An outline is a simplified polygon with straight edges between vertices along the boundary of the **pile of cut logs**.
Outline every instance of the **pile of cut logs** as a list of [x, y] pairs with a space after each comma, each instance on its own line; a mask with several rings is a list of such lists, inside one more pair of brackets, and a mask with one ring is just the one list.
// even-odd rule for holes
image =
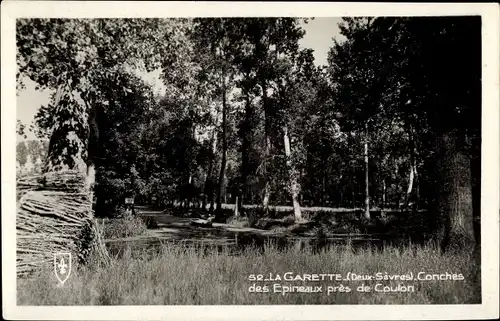
[[72, 254], [74, 263], [83, 262], [89, 259], [90, 255], [105, 263], [109, 262], [109, 258], [92, 210], [91, 192], [86, 188], [84, 175], [77, 171], [65, 171], [63, 172], [50, 172], [43, 175], [22, 177], [17, 180], [17, 215], [16, 220], [17, 248], [17, 275], [27, 275], [54, 261], [54, 253], [61, 252], [68, 252]]

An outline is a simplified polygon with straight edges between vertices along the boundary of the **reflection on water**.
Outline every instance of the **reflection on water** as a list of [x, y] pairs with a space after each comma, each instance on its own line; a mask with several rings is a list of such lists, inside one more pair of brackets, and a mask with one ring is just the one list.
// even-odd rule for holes
[[276, 249], [283, 250], [292, 248], [296, 250], [300, 250], [308, 247], [314, 252], [319, 252], [333, 246], [338, 247], [348, 246], [355, 250], [359, 248], [378, 248], [383, 246], [384, 241], [379, 239], [371, 238], [351, 238], [347, 237], [325, 238], [279, 236], [261, 235], [249, 232], [236, 232], [222, 231], [216, 232], [212, 231], [209, 233], [205, 231], [204, 233], [200, 232], [197, 236], [191, 235], [187, 239], [183, 233], [167, 233], [163, 237], [123, 240], [115, 240], [107, 242], [107, 247], [111, 255], [120, 257], [126, 250], [130, 250], [132, 257], [147, 254], [156, 254], [160, 253], [164, 245], [177, 246], [183, 248], [193, 248], [202, 253], [213, 253], [214, 251], [227, 253], [231, 255], [237, 255], [247, 249], [255, 250], [262, 253], [266, 247], [271, 246]]
[[215, 251], [223, 251], [231, 255], [238, 255], [242, 250], [251, 249], [263, 252], [267, 245], [282, 250], [292, 248], [298, 251], [307, 247], [316, 252], [335, 246], [336, 247], [348, 246], [354, 250], [361, 248], [381, 249], [384, 245], [395, 240], [375, 234], [364, 234], [350, 235], [345, 233], [331, 234], [327, 237], [312, 236], [299, 232], [295, 234], [277, 234], [270, 231], [247, 228], [239, 228], [221, 224], [215, 224], [211, 227], [202, 227], [190, 225], [191, 219], [167, 214], [163, 212], [140, 208], [141, 216], [153, 217], [159, 228], [149, 231], [147, 236], [122, 239], [106, 240], [107, 248], [112, 256], [120, 256], [129, 249], [132, 256], [159, 253], [165, 244], [186, 248], [193, 248], [204, 253], [209, 253]]

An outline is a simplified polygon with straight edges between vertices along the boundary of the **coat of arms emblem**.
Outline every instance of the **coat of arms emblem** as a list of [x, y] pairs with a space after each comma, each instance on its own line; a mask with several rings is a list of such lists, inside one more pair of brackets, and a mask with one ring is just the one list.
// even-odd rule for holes
[[55, 274], [60, 283], [63, 284], [69, 278], [71, 270], [71, 253], [55, 253], [54, 256], [54, 268]]

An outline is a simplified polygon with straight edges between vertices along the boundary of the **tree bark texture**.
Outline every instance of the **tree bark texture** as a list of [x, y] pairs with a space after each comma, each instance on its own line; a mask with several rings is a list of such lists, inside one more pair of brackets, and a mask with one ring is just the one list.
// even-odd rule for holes
[[252, 123], [252, 108], [250, 100], [250, 94], [248, 91], [245, 95], [245, 116], [243, 121], [243, 125], [241, 129], [242, 143], [241, 156], [242, 158], [241, 169], [240, 194], [239, 201], [236, 205], [240, 207], [247, 201], [249, 184], [248, 183], [249, 170], [250, 148], [251, 141]]
[[203, 210], [206, 210], [207, 203], [209, 198], [212, 205], [213, 203], [213, 180], [212, 175], [215, 155], [216, 151], [217, 143], [217, 128], [214, 128], [211, 139], [211, 152], [209, 158], [209, 162], [203, 190], [204, 198], [203, 196], [202, 206]]
[[386, 182], [386, 178], [384, 178], [382, 183], [383, 187], [382, 198], [382, 208], [384, 208], [385, 210], [386, 204], [386, 195], [387, 191]]
[[415, 181], [417, 181], [418, 176], [416, 154], [416, 149], [413, 131], [411, 127], [408, 129], [409, 135], [410, 160], [410, 171], [409, 176], [408, 185], [403, 205], [403, 207], [405, 210], [408, 208], [411, 197], [414, 190]]
[[288, 128], [286, 124], [283, 128], [284, 141], [286, 161], [288, 169], [290, 180], [289, 182], [293, 205], [295, 222], [298, 222], [302, 220], [302, 216], [300, 206], [299, 199], [298, 199], [300, 191], [300, 184], [298, 178], [298, 174], [294, 165], [292, 161], [290, 144], [290, 140], [288, 132]]
[[365, 133], [364, 152], [365, 174], [365, 205], [364, 216], [366, 219], [370, 219], [370, 205], [369, 184], [369, 164], [368, 143], [368, 122], [366, 122], [365, 125]]
[[429, 214], [432, 215], [432, 226], [435, 238], [443, 252], [452, 249], [457, 249], [465, 247], [474, 242], [473, 211], [473, 206], [471, 203], [472, 193], [470, 164], [465, 155], [458, 150], [457, 141], [457, 137], [452, 133], [445, 133], [436, 139], [436, 148], [434, 172], [435, 180], [434, 184], [430, 185], [431, 190], [429, 194], [430, 199], [429, 204]]
[[413, 188], [414, 180], [414, 168], [412, 163], [410, 166], [410, 171], [409, 175], [407, 191], [406, 192], [404, 201], [403, 206], [404, 209], [407, 209], [409, 204], [410, 199]]
[[261, 84], [263, 92], [263, 96], [262, 97], [263, 101], [263, 105], [265, 117], [265, 139], [264, 162], [264, 179], [265, 181], [264, 188], [263, 207], [267, 210], [269, 205], [270, 191], [269, 175], [268, 170], [269, 166], [268, 165], [270, 154], [271, 147], [270, 128], [270, 122], [271, 122], [270, 118], [268, 105], [267, 98], [267, 88], [265, 79], [261, 77]]
[[226, 90], [226, 86], [225, 81], [226, 83], [225, 75], [223, 75], [222, 84], [222, 152], [221, 165], [219, 175], [217, 194], [217, 202], [216, 215], [220, 217], [222, 210], [222, 195], [224, 184], [224, 179], [226, 166], [227, 150], [227, 113]]
[[235, 199], [235, 203], [234, 214], [233, 212], [234, 217], [239, 217], [239, 199], [237, 195]]

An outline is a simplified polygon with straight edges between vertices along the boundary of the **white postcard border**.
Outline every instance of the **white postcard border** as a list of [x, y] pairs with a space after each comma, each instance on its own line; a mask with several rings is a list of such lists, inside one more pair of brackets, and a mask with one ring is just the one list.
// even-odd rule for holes
[[[409, 3], [358, 3], [210, 2], [131, 2], [39, 1], [4, 1], [1, 6], [1, 101], [2, 183], [2, 237], [3, 315], [4, 319], [99, 320], [129, 320], [146, 319], [205, 320], [209, 319], [226, 320], [271, 320], [370, 319], [374, 320], [405, 319], [461, 319], [498, 318], [499, 312], [499, 164], [499, 28], [499, 6], [495, 4], [475, 3], [423, 4]], [[111, 18], [126, 17], [235, 16], [286, 16], [309, 17], [370, 16], [440, 16], [445, 15], [481, 15], [483, 23], [482, 56], [483, 67], [482, 166], [483, 170], [482, 183], [482, 304], [474, 305], [341, 305], [221, 306], [39, 306], [16, 306], [16, 275], [15, 271], [16, 245], [15, 221], [16, 203], [15, 183], [16, 109], [16, 66], [15, 19], [23, 17], [58, 17], [62, 18], [107, 17]]]

